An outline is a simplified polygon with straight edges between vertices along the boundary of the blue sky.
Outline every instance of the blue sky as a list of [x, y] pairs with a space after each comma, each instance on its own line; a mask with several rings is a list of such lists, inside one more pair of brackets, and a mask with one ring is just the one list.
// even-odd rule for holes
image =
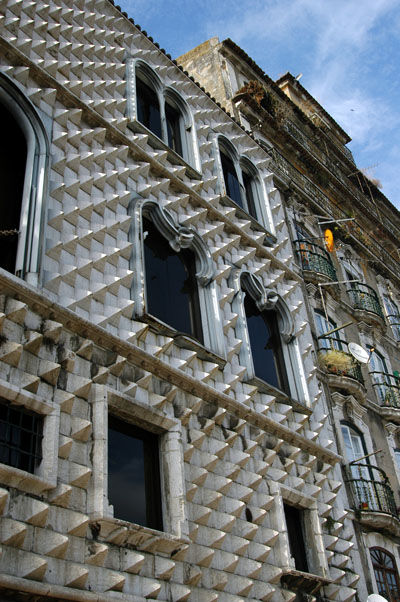
[[125, 11], [174, 58], [216, 35], [222, 40], [229, 37], [245, 50], [273, 80], [289, 70], [294, 75], [303, 74], [301, 83], [324, 107], [353, 139], [349, 146], [353, 153], [357, 164], [371, 178], [380, 179], [382, 192], [400, 209], [400, 194], [398, 190], [400, 155], [400, 0], [199, 0], [193, 1], [150, 0], [116, 0]]

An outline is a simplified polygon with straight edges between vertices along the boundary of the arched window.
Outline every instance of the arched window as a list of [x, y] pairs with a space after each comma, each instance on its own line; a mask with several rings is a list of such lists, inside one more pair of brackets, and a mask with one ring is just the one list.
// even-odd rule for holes
[[176, 252], [149, 219], [143, 218], [143, 225], [147, 307], [148, 313], [156, 317], [178, 331], [195, 337], [200, 343], [204, 343], [202, 330], [199, 297], [196, 276], [195, 257], [194, 252], [187, 248]]
[[219, 155], [223, 177], [223, 194], [227, 196], [248, 213], [252, 217], [260, 222], [264, 221], [261, 199], [261, 182], [260, 182], [257, 169], [247, 157], [239, 157], [232, 144], [221, 135], [218, 140]]
[[193, 166], [197, 163], [194, 148], [194, 130], [190, 111], [186, 103], [177, 91], [170, 87], [165, 87], [156, 73], [142, 60], [135, 61], [131, 59], [128, 63], [128, 92], [130, 117], [134, 120], [133, 125], [140, 130], [140, 124], [144, 127], [143, 131], [152, 133], [157, 137], [149, 141], [155, 146], [162, 148], [161, 141], [178, 156], [184, 159], [188, 164]]
[[156, 329], [174, 337], [177, 343], [203, 353], [196, 347], [200, 345], [220, 356], [215, 361], [225, 357], [225, 344], [217, 292], [214, 277], [214, 264], [207, 246], [195, 229], [182, 226], [176, 222], [171, 213], [154, 201], [147, 201], [138, 197], [132, 201], [131, 212], [133, 216], [131, 237], [135, 251], [132, 258], [134, 272], [143, 277], [134, 279], [132, 292], [135, 305], [135, 316], [151, 323]]
[[301, 360], [297, 339], [293, 335], [294, 325], [291, 313], [283, 298], [273, 290], [265, 288], [260, 278], [246, 271], [236, 270], [232, 276], [232, 285], [236, 292], [231, 309], [239, 315], [236, 328], [236, 337], [242, 341], [239, 353], [239, 360], [241, 365], [246, 366], [246, 380], [256, 385], [265, 392], [275, 394], [293, 405], [309, 405], [309, 399], [304, 370]]
[[45, 177], [49, 154], [48, 138], [42, 123], [30, 102], [6, 76], [0, 74], [0, 117], [2, 125], [2, 142], [0, 146], [0, 167], [2, 191], [0, 203], [1, 222], [0, 231], [0, 267], [28, 280], [32, 284], [37, 286], [41, 251], [43, 212], [43, 201], [45, 186]]
[[[367, 453], [364, 438], [361, 432], [348, 422], [341, 422], [341, 429], [345, 447], [346, 458], [349, 463], [353, 462], [360, 458], [364, 457]], [[358, 470], [354, 467], [351, 469], [355, 476], [359, 474]], [[368, 479], [368, 470], [366, 473]]]
[[245, 293], [244, 304], [247, 326], [250, 342], [255, 375], [267, 383], [290, 395], [287, 375], [282, 350], [282, 343], [280, 338], [277, 314], [275, 310], [260, 310], [252, 296], [246, 293], [246, 285], [243, 283]]
[[400, 602], [400, 586], [398, 573], [394, 556], [382, 548], [376, 547], [370, 548], [370, 552], [378, 593], [388, 600], [390, 602]]
[[161, 120], [161, 116], [159, 98], [154, 85], [142, 74], [138, 74], [136, 81], [137, 118], [141, 123], [157, 136], [160, 138], [162, 137]]

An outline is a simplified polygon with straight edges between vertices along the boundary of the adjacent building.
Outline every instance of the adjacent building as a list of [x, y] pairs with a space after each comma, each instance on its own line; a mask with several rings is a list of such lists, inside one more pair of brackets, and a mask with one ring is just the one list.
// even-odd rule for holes
[[[175, 61], [109, 0], [6, 0], [1, 7], [0, 74], [2, 216], [0, 236], [0, 600], [23, 601], [224, 601], [361, 600], [374, 591], [397, 601], [398, 559], [397, 374], [398, 309], [398, 213], [371, 182], [359, 173], [346, 146], [348, 137], [290, 74], [273, 83], [233, 42], [212, 40]], [[350, 341], [367, 349], [368, 363], [361, 365], [347, 352]], [[335, 236], [335, 252], [325, 250], [324, 231], [327, 224]], [[346, 322], [347, 326], [326, 337], [318, 338]]]

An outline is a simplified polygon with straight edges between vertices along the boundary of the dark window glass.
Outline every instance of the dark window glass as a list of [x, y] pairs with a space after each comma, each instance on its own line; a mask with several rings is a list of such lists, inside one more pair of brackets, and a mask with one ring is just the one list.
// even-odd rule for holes
[[226, 155], [222, 151], [220, 154], [226, 190], [229, 197], [241, 207], [243, 208], [243, 205], [241, 195], [240, 186], [232, 159]]
[[158, 318], [178, 331], [193, 336], [203, 343], [197, 282], [195, 274], [195, 256], [190, 250], [185, 249], [177, 253], [172, 249], [167, 240], [163, 237], [149, 220], [143, 219], [143, 229], [146, 234], [144, 241], [147, 299], [148, 313]]
[[400, 588], [398, 575], [394, 557], [383, 549], [379, 548], [371, 548], [370, 552], [374, 570], [374, 572], [379, 594], [386, 598], [390, 602], [400, 602]]
[[143, 81], [136, 77], [137, 112], [138, 120], [157, 136], [160, 138], [162, 137], [160, 109], [157, 95], [155, 91]]
[[284, 504], [284, 510], [288, 536], [290, 553], [295, 562], [295, 568], [300, 571], [309, 572], [308, 562], [307, 561], [304, 537], [304, 518], [303, 511], [291, 506]]
[[[0, 118], [2, 126], [2, 134], [0, 148], [1, 207], [0, 234], [0, 266], [10, 272], [14, 273], [17, 253], [19, 227], [27, 155], [27, 147], [25, 138], [17, 122], [5, 107], [0, 104]], [[15, 230], [15, 233], [9, 232]]]
[[161, 495], [159, 461], [159, 445], [158, 436], [117, 418], [109, 415], [108, 448], [108, 495], [110, 503], [114, 506], [114, 517], [162, 531]]
[[181, 121], [181, 115], [179, 111], [170, 105], [166, 102], [165, 106], [166, 122], [167, 126], [168, 142], [168, 146], [178, 154], [181, 156], [183, 155], [181, 135], [180, 125]]
[[29, 472], [34, 473], [42, 459], [43, 416], [19, 406], [12, 405], [5, 400], [0, 400], [0, 462]]
[[254, 195], [255, 191], [254, 187], [255, 185], [254, 178], [249, 174], [243, 170], [242, 175], [245, 192], [248, 213], [257, 220], [257, 215]]
[[246, 293], [244, 303], [253, 361], [256, 376], [277, 388], [289, 394], [289, 389], [286, 372], [284, 365], [281, 342], [277, 322], [276, 313], [273, 311], [266, 311], [260, 312], [250, 295]]

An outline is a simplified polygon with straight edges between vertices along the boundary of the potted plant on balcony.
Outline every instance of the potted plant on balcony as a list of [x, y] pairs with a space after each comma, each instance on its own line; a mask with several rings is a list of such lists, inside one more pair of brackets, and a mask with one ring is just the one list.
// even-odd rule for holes
[[332, 374], [343, 375], [347, 375], [353, 365], [353, 361], [351, 357], [346, 353], [342, 351], [335, 349], [331, 349], [326, 351], [320, 351], [318, 355], [319, 365], [320, 363], [321, 368]]

